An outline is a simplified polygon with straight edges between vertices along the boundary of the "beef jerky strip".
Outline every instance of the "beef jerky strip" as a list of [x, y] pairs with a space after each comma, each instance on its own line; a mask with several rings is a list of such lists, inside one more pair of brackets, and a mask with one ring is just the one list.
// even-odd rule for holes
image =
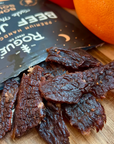
[[12, 109], [16, 100], [17, 95], [18, 91], [19, 83], [15, 80], [14, 79], [6, 81], [2, 94], [0, 98], [0, 140], [6, 133], [7, 132], [11, 130], [12, 111]]
[[[89, 85], [88, 86], [87, 88], [86, 86], [86, 91], [89, 92], [90, 92], [99, 99], [99, 98], [103, 98], [105, 97], [104, 94], [110, 90], [114, 89], [114, 61], [112, 61], [112, 62], [104, 66], [102, 66], [99, 68], [93, 68], [95, 69], [88, 71], [90, 70], [83, 72], [83, 79], [87, 78], [86, 79], [88, 80], [86, 80]], [[90, 82], [91, 80], [89, 79], [93, 78], [94, 84]], [[90, 84], [91, 86], [91, 87], [89, 86]], [[92, 74], [91, 72], [92, 71]]]
[[41, 81], [42, 75], [42, 71], [43, 73], [44, 69], [38, 65], [37, 65], [33, 67], [30, 67], [28, 71], [29, 72], [28, 76], [29, 74], [29, 78], [33, 79], [37, 81]]
[[[39, 92], [39, 83], [38, 78], [36, 82], [36, 80], [30, 78], [31, 76], [30, 75], [26, 75], [24, 74], [21, 81], [19, 92], [17, 104], [15, 112], [14, 129], [13, 127], [12, 139], [14, 139], [16, 137], [22, 136], [26, 131], [38, 125], [41, 121], [45, 115], [45, 109], [44, 105], [42, 101], [42, 99]], [[39, 72], [39, 78], [40, 80], [40, 74], [41, 76], [42, 69], [40, 70], [41, 71], [36, 73], [38, 74]], [[39, 69], [37, 70], [39, 71]], [[34, 72], [34, 69], [33, 70]]]
[[114, 89], [114, 61], [104, 66], [92, 68], [83, 72], [79, 72], [66, 74], [62, 76], [57, 76], [52, 79], [45, 81], [44, 80], [41, 84], [40, 82], [40, 89], [42, 96], [43, 97], [47, 100], [56, 102], [67, 103], [77, 103], [80, 99], [81, 96], [85, 93], [91, 92], [92, 93], [98, 98], [103, 98], [105, 93], [108, 91], [112, 89]]
[[71, 104], [73, 105], [67, 104], [63, 104], [63, 109], [64, 113], [69, 120], [71, 125], [76, 127], [80, 130], [83, 135], [88, 135], [90, 133], [91, 129], [96, 128], [97, 132], [100, 130], [102, 130], [103, 126], [104, 126], [104, 122], [106, 122], [106, 117], [103, 106], [97, 101], [96, 100], [94, 96], [92, 94], [88, 93], [89, 94], [84, 94], [81, 98], [79, 102], [76, 104]]
[[[57, 76], [65, 74], [68, 70], [67, 68], [59, 64], [55, 63], [49, 63], [43, 62], [39, 65], [44, 68], [43, 75], [51, 74], [53, 76]], [[74, 71], [75, 70], [71, 71], [74, 72]]]
[[47, 102], [46, 107], [46, 116], [45, 118], [37, 128], [38, 131], [41, 137], [49, 144], [69, 144], [69, 133], [66, 126], [62, 116], [62, 113], [59, 107], [58, 107], [54, 104]]
[[[39, 66], [40, 65], [35, 65], [37, 66], [31, 67], [28, 69], [28, 72], [31, 72], [27, 75], [29, 75], [29, 78], [39, 81], [43, 81], [43, 79], [47, 79], [46, 80], [53, 78], [53, 76], [50, 72], [49, 74], [49, 71], [45, 71], [47, 70], [47, 68], [45, 69]], [[44, 65], [44, 67], [45, 67], [45, 66]], [[43, 76], [44, 76], [44, 77], [43, 78]]]
[[100, 66], [101, 64], [98, 60], [93, 57], [88, 53], [85, 51], [81, 49], [77, 49], [74, 51], [62, 48], [52, 47], [48, 49], [47, 50], [48, 54], [49, 54], [46, 60], [46, 62], [55, 62], [63, 65], [69, 68], [71, 68], [77, 70], [81, 68], [86, 68]]

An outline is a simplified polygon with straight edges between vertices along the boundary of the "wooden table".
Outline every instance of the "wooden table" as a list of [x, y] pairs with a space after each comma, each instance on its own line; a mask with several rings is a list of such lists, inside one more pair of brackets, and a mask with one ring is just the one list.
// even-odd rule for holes
[[[99, 131], [97, 134], [95, 130], [92, 130], [90, 135], [88, 136], [82, 136], [80, 132], [75, 128], [69, 125], [68, 121], [65, 121], [67, 125], [68, 129], [70, 133], [70, 143], [73, 144], [114, 144], [114, 91], [111, 91], [107, 93], [107, 98], [100, 101], [102, 104], [104, 106], [107, 117], [107, 121], [102, 131]], [[15, 142], [12, 141], [10, 137], [10, 131], [1, 141], [0, 139], [0, 144], [46, 144], [42, 138], [39, 135], [35, 129], [31, 129], [27, 134], [20, 138], [15, 140]], [[104, 64], [111, 62], [113, 59], [114, 61], [114, 45], [113, 45], [106, 44], [101, 47], [92, 49], [88, 51], [88, 52], [99, 60]], [[75, 11], [70, 10], [68, 11], [75, 15], [76, 15]]]

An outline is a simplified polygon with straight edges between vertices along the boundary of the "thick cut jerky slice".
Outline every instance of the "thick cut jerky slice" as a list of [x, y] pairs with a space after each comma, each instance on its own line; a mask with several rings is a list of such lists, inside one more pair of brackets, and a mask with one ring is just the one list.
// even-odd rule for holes
[[0, 98], [0, 140], [6, 133], [7, 132], [11, 130], [12, 111], [13, 107], [16, 100], [17, 95], [18, 91], [19, 83], [15, 80], [14, 79], [6, 81], [2, 94]]
[[49, 144], [69, 144], [69, 133], [66, 126], [62, 116], [62, 113], [59, 107], [58, 107], [54, 104], [47, 102], [46, 107], [46, 116], [45, 118], [37, 128], [38, 131], [41, 137]]
[[41, 84], [40, 82], [40, 89], [42, 96], [43, 97], [47, 100], [52, 101], [64, 103], [77, 103], [80, 99], [81, 96], [85, 93], [91, 92], [92, 93], [98, 98], [103, 98], [105, 93], [110, 90], [113, 89], [114, 89], [114, 61], [104, 66], [92, 68], [83, 72], [79, 72], [66, 74], [62, 76], [57, 76], [52, 79], [45, 81], [44, 80]]
[[91, 129], [96, 128], [97, 132], [100, 130], [102, 130], [103, 126], [104, 126], [104, 122], [106, 122], [106, 117], [103, 106], [97, 101], [96, 100], [94, 96], [92, 94], [88, 93], [89, 94], [84, 94], [81, 98], [79, 102], [76, 104], [63, 104], [63, 111], [66, 116], [69, 120], [71, 125], [76, 127], [80, 130], [83, 135], [88, 135], [90, 133]]
[[74, 51], [62, 48], [52, 47], [48, 49], [47, 50], [47, 51], [49, 54], [46, 60], [46, 62], [51, 61], [51, 62], [55, 62], [63, 65], [69, 68], [71, 68], [77, 70], [81, 68], [95, 67], [101, 65], [101, 64], [97, 59], [93, 58], [90, 54], [85, 51], [81, 49], [77, 49]]
[[39, 89], [39, 81], [37, 81], [33, 79], [29, 78], [29, 76], [24, 74], [22, 78], [19, 91], [17, 104], [15, 112], [14, 126], [12, 135], [12, 139], [14, 139], [16, 137], [22, 136], [26, 131], [38, 125], [41, 121], [45, 115], [45, 110], [44, 105], [40, 96]]

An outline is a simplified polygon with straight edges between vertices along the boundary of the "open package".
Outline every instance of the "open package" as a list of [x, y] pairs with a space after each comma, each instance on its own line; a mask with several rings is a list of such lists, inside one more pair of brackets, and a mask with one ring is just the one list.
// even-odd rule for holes
[[85, 50], [103, 42], [95, 36], [82, 25], [77, 18], [72, 15], [66, 11], [62, 8], [51, 2], [47, 0], [12, 0], [6, 1], [2, 0], [4, 1], [0, 1], [0, 85], [2, 90], [3, 82], [10, 78], [19, 76], [18, 75], [29, 67], [37, 64], [44, 61], [47, 56], [46, 49], [53, 46], [62, 47], [69, 49], [70, 48], [81, 47], [85, 46]]
[[[106, 98], [106, 93], [110, 90], [114, 89], [114, 61], [104, 65], [97, 59], [90, 55], [91, 51], [84, 51], [92, 48], [101, 45], [103, 42], [86, 29], [79, 21], [78, 19], [60, 7], [47, 0], [6, 0], [4, 1], [0, 1], [0, 46], [0, 82], [2, 91], [0, 91], [0, 143], [8, 142], [14, 144], [8, 137], [12, 138], [18, 144], [26, 141], [28, 143], [43, 143], [43, 140], [50, 144], [67, 144], [77, 142], [75, 143], [80, 143], [78, 137], [80, 137], [78, 132], [79, 131], [83, 135], [89, 135], [92, 131], [92, 137], [94, 137], [93, 132], [94, 128], [98, 132], [103, 129], [106, 119], [105, 107], [100, 100], [101, 99]], [[96, 137], [95, 143], [100, 138]], [[106, 126], [103, 130], [107, 131]], [[78, 131], [74, 132], [75, 127]], [[84, 136], [85, 141], [88, 138]], [[38, 132], [38, 134], [34, 133]]]

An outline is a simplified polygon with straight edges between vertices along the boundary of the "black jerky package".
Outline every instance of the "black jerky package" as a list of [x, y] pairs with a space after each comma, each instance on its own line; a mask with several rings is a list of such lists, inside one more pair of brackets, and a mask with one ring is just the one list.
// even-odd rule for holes
[[30, 66], [32, 66], [44, 61], [47, 56], [46, 49], [53, 46], [69, 48], [73, 48], [82, 46], [95, 45], [100, 44], [102, 41], [95, 36], [90, 32], [80, 23], [78, 19], [66, 11], [62, 8], [51, 2], [47, 0], [0, 0], [0, 82], [1, 84], [6, 80], [12, 77], [16, 77], [20, 73], [25, 70]]

